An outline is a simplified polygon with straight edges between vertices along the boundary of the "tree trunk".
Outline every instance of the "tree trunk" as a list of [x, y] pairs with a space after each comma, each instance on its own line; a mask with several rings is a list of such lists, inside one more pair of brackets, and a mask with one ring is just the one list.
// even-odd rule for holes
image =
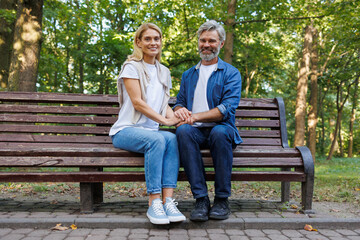
[[[13, 20], [10, 19], [0, 18], [0, 88], [7, 89], [8, 85], [9, 70], [12, 47], [14, 34], [15, 20], [16, 15], [15, 15]], [[4, 10], [8, 12], [11, 11], [16, 11], [16, 0], [0, 0], [0, 10]]]
[[302, 53], [302, 59], [300, 65], [299, 73], [299, 77], [297, 87], [296, 107], [295, 114], [295, 127], [294, 146], [303, 146], [305, 139], [305, 127], [306, 105], [306, 99], [308, 84], [308, 79], [310, 63], [310, 58], [312, 42], [313, 40], [310, 26], [306, 26], [305, 30], [304, 45]]
[[354, 124], [356, 117], [356, 112], [358, 100], [358, 95], [359, 81], [359, 77], [358, 77], [355, 83], [355, 88], [353, 98], [352, 110], [350, 122], [349, 130], [349, 134], [348, 153], [348, 157], [353, 157], [353, 147], [354, 133], [353, 135], [354, 129]]
[[11, 58], [9, 81], [9, 91], [36, 91], [36, 84], [39, 60], [41, 44], [42, 26], [42, 16], [43, 0], [34, 1], [24, 0], [18, 0], [17, 20], [15, 26], [13, 50]]
[[309, 114], [308, 119], [308, 132], [309, 130], [308, 146], [312, 154], [313, 158], [314, 162], [315, 161], [316, 149], [316, 132], [317, 120], [318, 116], [317, 115], [318, 93], [318, 85], [317, 81], [318, 75], [318, 55], [317, 40], [318, 35], [316, 27], [315, 29], [311, 24], [311, 31], [313, 39], [313, 41], [311, 53], [311, 77], [310, 75], [311, 83], [310, 106]]
[[230, 64], [232, 64], [233, 51], [234, 33], [235, 20], [236, 10], [236, 4], [237, 0], [228, 0], [227, 18], [225, 22], [226, 36], [226, 38], [224, 48], [224, 61]]

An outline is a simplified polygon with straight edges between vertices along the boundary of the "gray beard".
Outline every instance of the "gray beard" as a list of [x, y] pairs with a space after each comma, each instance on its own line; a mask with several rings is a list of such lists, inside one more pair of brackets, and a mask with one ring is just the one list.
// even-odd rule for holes
[[220, 51], [220, 44], [219, 47], [214, 51], [210, 54], [203, 54], [201, 50], [199, 48], [199, 53], [202, 60], [209, 61], [210, 61], [218, 56], [218, 55]]

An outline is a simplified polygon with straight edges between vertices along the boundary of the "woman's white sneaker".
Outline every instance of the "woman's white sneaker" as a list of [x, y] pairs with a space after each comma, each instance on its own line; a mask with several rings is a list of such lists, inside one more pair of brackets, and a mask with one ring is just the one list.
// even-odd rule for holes
[[152, 224], [169, 224], [170, 222], [168, 217], [164, 210], [164, 208], [161, 200], [159, 199], [154, 199], [152, 202], [152, 203], [147, 212], [147, 216]]
[[167, 197], [164, 205], [164, 209], [167, 216], [171, 223], [172, 222], [178, 222], [186, 220], [186, 217], [178, 210], [177, 205], [178, 203], [174, 201], [176, 200], [169, 197]]

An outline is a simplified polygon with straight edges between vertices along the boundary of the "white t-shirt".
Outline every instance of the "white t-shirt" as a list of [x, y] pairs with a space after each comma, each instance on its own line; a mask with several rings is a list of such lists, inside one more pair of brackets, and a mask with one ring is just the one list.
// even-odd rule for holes
[[[194, 96], [192, 111], [192, 113], [197, 113], [202, 112], [209, 111], [209, 108], [207, 98], [207, 84], [210, 77], [217, 65], [218, 64], [214, 64], [212, 65], [200, 65], [199, 71], [199, 77], [195, 91]], [[205, 125], [199, 122], [194, 124], [194, 126], [200, 126]], [[206, 124], [206, 126], [208, 125], [210, 124]]]
[[[117, 132], [127, 127], [135, 127], [152, 130], [158, 130], [160, 124], [156, 122], [141, 114], [140, 120], [134, 125], [129, 118], [123, 117], [134, 111], [134, 107], [128, 94], [125, 87], [123, 89], [123, 104], [120, 110], [118, 119], [112, 128]], [[159, 113], [161, 109], [161, 107], [165, 92], [163, 86], [160, 82], [158, 78], [157, 70], [155, 65], [145, 63], [147, 69], [150, 76], [150, 82], [146, 90], [146, 94], [147, 104], [155, 111]], [[119, 77], [120, 81], [123, 81], [123, 78], [139, 79], [139, 75], [135, 67], [131, 64], [127, 64]], [[110, 131], [110, 135], [113, 133]]]

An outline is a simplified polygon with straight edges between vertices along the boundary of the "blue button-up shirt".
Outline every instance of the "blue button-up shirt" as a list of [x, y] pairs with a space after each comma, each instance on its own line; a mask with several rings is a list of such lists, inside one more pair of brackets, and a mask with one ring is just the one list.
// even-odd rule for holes
[[[242, 84], [240, 72], [234, 67], [218, 58], [218, 62], [214, 72], [210, 76], [207, 85], [207, 100], [209, 108], [210, 109], [217, 107], [223, 115], [223, 119], [219, 123], [231, 127], [234, 131], [234, 138], [235, 144], [239, 144], [243, 142], [235, 125], [235, 111], [240, 101]], [[192, 111], [194, 96], [195, 91], [199, 77], [199, 69], [201, 62], [183, 73], [180, 90], [177, 96], [177, 101], [174, 107], [179, 106], [185, 107], [190, 111]]]

